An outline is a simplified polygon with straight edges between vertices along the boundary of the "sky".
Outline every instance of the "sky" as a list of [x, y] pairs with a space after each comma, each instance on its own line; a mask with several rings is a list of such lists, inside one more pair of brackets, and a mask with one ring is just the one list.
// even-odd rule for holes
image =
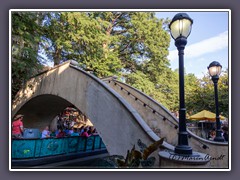
[[[213, 61], [218, 61], [222, 66], [223, 71], [228, 68], [229, 58], [229, 42], [228, 44], [229, 36], [229, 11], [217, 11], [205, 12], [201, 11], [197, 12], [190, 12], [186, 12], [193, 20], [192, 30], [187, 40], [188, 41], [184, 52], [184, 66], [187, 73], [192, 73], [199, 78], [208, 72], [207, 67]], [[168, 59], [170, 60], [171, 66], [170, 66], [173, 70], [178, 68], [178, 52], [176, 47], [174, 44], [174, 39], [171, 38], [171, 41], [169, 49], [169, 54]], [[159, 18], [167, 18], [172, 19], [179, 11], [174, 12], [156, 12], [156, 16]]]

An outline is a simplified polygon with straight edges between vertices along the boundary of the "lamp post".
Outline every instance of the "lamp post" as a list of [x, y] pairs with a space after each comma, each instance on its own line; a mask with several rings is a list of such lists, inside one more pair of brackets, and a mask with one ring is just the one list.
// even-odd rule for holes
[[214, 141], [223, 142], [224, 140], [224, 139], [221, 134], [221, 127], [219, 114], [218, 101], [218, 90], [217, 88], [218, 84], [219, 76], [221, 72], [222, 67], [220, 63], [215, 61], [213, 61], [208, 67], [209, 74], [212, 78], [212, 80], [214, 84], [215, 100], [216, 116], [216, 138], [215, 136]]
[[179, 91], [180, 99], [179, 97], [180, 102], [179, 113], [179, 127], [178, 140], [178, 144], [175, 148], [175, 153], [180, 154], [187, 155], [191, 155], [192, 153], [192, 149], [188, 144], [188, 134], [186, 130], [186, 116], [185, 101], [184, 96], [185, 98], [184, 91], [184, 52], [185, 46], [187, 43], [187, 38], [190, 34], [193, 21], [186, 13], [179, 13], [174, 16], [169, 26], [172, 38], [175, 40], [175, 46], [176, 46], [178, 50], [179, 60]]

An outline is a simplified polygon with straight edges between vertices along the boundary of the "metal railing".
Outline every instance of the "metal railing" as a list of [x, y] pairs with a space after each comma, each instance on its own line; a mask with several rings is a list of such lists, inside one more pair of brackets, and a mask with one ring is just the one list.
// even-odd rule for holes
[[106, 148], [100, 136], [98, 135], [94, 135], [89, 137], [88, 138], [79, 136], [72, 137], [56, 138], [49, 138], [41, 139], [37, 138], [33, 139], [12, 139], [12, 147], [11, 151], [12, 155], [12, 159], [27, 159], [44, 157], [53, 156], [64, 154], [77, 153], [85, 152], [89, 152], [97, 150], [105, 150]]
[[172, 121], [168, 119], [163, 115], [155, 109], [146, 103], [145, 102], [134, 95], [129, 91], [122, 86], [120, 84], [113, 80], [108, 80], [108, 83], [111, 83], [111, 81], [113, 82], [115, 86], [119, 86], [121, 91], [125, 91], [128, 95], [133, 97], [135, 100], [136, 101], [140, 102], [144, 107], [149, 107], [147, 108], [151, 109], [152, 113], [157, 114], [159, 116], [161, 116], [163, 121], [167, 121], [174, 126], [175, 130], [176, 128], [177, 130], [178, 126], [175, 122], [172, 122]]

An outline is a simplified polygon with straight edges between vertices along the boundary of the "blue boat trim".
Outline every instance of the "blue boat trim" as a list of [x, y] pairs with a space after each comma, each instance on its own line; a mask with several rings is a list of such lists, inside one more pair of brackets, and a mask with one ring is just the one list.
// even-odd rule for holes
[[107, 153], [106, 147], [103, 142], [99, 135], [94, 135], [87, 138], [79, 136], [72, 137], [56, 138], [49, 138], [41, 139], [37, 138], [17, 139], [12, 139], [12, 165], [36, 165], [53, 162], [72, 159], [75, 158], [84, 157], [101, 153]]

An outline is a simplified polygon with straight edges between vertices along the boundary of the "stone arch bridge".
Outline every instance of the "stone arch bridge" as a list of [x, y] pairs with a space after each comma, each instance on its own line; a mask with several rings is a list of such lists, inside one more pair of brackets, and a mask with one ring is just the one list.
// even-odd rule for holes
[[[100, 80], [94, 76], [82, 70], [75, 61], [69, 61], [41, 73], [32, 78], [26, 83], [25, 87], [20, 90], [12, 103], [12, 112], [11, 116], [13, 117], [18, 113], [25, 114], [24, 123], [25, 127], [33, 127], [42, 129], [51, 122], [52, 119], [62, 110], [69, 105], [73, 105], [89, 118], [97, 129], [105, 144], [110, 155], [126, 155], [127, 150], [131, 149], [137, 142], [139, 138], [148, 145], [156, 141], [161, 137], [165, 137], [165, 141], [163, 145], [166, 149], [173, 149], [177, 143], [178, 121], [170, 112], [159, 103], [136, 89], [111, 77]], [[220, 161], [211, 161], [205, 167], [215, 167], [228, 168], [228, 144], [209, 141], [197, 136], [188, 130], [189, 136], [189, 143], [194, 151], [205, 153], [213, 157], [224, 155], [224, 160]], [[158, 158], [158, 153], [154, 155]]]

